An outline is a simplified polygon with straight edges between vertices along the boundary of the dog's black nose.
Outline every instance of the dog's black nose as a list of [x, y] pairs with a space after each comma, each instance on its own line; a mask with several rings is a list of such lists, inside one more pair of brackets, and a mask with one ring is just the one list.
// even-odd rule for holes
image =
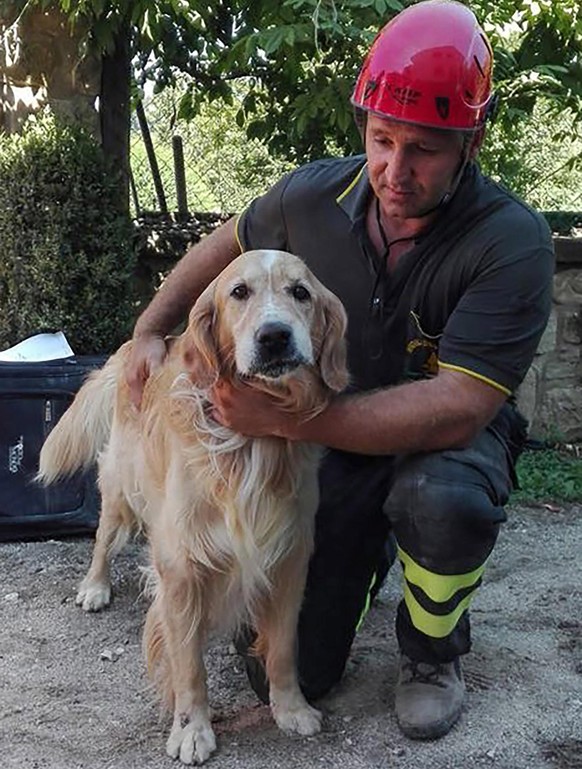
[[287, 325], [279, 322], [268, 322], [261, 326], [257, 332], [256, 339], [262, 354], [271, 358], [283, 355], [289, 351], [289, 347], [292, 334], [291, 328]]

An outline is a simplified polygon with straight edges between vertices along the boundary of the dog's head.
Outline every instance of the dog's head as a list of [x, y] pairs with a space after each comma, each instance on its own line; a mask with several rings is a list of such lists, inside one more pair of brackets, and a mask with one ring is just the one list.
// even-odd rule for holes
[[334, 294], [324, 287], [299, 258], [289, 253], [271, 250], [256, 250], [244, 253], [232, 262], [208, 287], [199, 298], [191, 311], [183, 349], [185, 361], [194, 380], [204, 387], [221, 378], [233, 379], [237, 377], [264, 383], [286, 382], [303, 369], [313, 370], [328, 389], [339, 392], [348, 384], [345, 344], [346, 315], [342, 304]]

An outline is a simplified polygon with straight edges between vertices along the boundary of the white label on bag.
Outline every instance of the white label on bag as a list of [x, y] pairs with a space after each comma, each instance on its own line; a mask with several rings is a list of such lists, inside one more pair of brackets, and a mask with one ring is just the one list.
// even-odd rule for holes
[[13, 473], [17, 473], [21, 467], [24, 456], [24, 442], [22, 434], [18, 439], [17, 443], [9, 447], [8, 466], [9, 472]]

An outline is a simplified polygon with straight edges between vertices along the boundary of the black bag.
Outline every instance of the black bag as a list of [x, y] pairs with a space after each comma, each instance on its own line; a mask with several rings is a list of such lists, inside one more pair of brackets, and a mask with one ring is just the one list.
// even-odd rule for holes
[[75, 394], [91, 371], [103, 365], [107, 357], [101, 356], [80, 356], [37, 363], [14, 363], [0, 362], [0, 535], [0, 541], [39, 538], [93, 532], [98, 524], [99, 499], [95, 470], [81, 473], [47, 487], [35, 482], [40, 450], [45, 439], [72, 401]]

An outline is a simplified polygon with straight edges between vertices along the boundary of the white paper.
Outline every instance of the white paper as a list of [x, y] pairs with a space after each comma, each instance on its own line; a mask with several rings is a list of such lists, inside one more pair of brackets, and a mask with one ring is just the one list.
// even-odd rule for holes
[[42, 333], [28, 338], [10, 348], [0, 352], [0, 362], [39, 362], [71, 357], [74, 353], [69, 344], [64, 334], [60, 331], [53, 333]]

